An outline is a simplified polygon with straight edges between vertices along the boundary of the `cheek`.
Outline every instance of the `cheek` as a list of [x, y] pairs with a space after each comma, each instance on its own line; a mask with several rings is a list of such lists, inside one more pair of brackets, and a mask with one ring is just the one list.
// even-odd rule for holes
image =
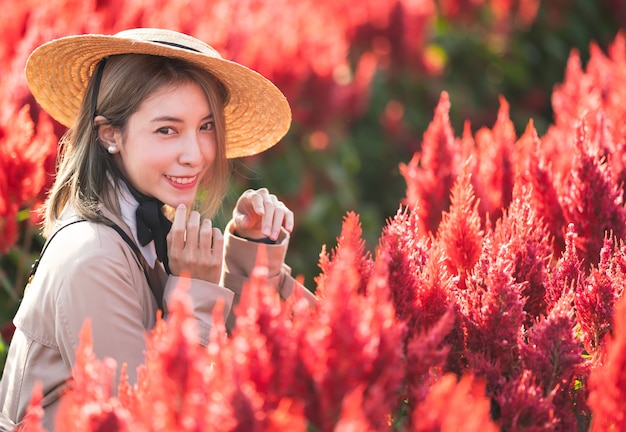
[[127, 153], [124, 163], [128, 171], [131, 172], [136, 176], [147, 178], [151, 178], [167, 170], [172, 164], [173, 158], [165, 152], [153, 151], [143, 150], [145, 151], [135, 151]]
[[202, 150], [204, 160], [210, 164], [211, 163], [216, 159], [218, 151], [217, 143], [215, 139], [210, 139], [203, 147], [203, 152]]

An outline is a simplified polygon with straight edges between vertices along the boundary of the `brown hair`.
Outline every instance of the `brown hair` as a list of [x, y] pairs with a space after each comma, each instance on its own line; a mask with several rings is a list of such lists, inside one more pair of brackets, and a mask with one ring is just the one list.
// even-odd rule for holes
[[[229, 98], [224, 86], [212, 75], [201, 68], [182, 60], [159, 56], [138, 54], [113, 55], [107, 59], [99, 89], [97, 104], [97, 114], [105, 117], [110, 125], [124, 132], [131, 115], [137, 111], [144, 100], [163, 86], [192, 82], [198, 84], [204, 91], [214, 116], [217, 152], [215, 161], [202, 180], [198, 195], [197, 207], [205, 217], [212, 217], [218, 209], [227, 190], [229, 171], [229, 165], [226, 155], [224, 108]], [[94, 90], [94, 76], [88, 84], [77, 118], [71, 129], [62, 137], [57, 174], [44, 209], [44, 235], [49, 235], [64, 208], [69, 205], [74, 208], [78, 216], [91, 221], [105, 222], [98, 209], [102, 204], [115, 214], [121, 216], [117, 196], [108, 192], [113, 188], [117, 192], [121, 179], [112, 157], [97, 140], [97, 131], [93, 124], [94, 114], [91, 100]]]

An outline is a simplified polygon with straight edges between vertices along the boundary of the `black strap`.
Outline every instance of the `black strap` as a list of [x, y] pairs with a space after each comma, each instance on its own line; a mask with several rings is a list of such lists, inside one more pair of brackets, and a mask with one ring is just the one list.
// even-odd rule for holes
[[38, 267], [40, 261], [48, 246], [52, 239], [56, 236], [58, 232], [67, 227], [76, 223], [85, 221], [82, 219], [77, 219], [66, 224], [62, 226], [49, 237], [44, 244], [38, 260], [37, 258], [32, 265], [27, 279], [28, 283], [30, 283], [35, 274]]
[[[146, 280], [157, 303], [159, 309], [163, 310], [163, 301], [162, 294], [158, 295], [150, 280], [150, 278], [141, 258], [141, 252], [135, 243], [124, 230], [112, 221], [108, 220], [110, 224], [106, 225], [114, 229], [129, 246], [135, 254], [144, 273]], [[62, 226], [52, 234], [52, 236], [48, 238], [43, 247], [39, 258], [35, 261], [31, 267], [31, 270], [28, 277], [28, 283], [30, 283], [35, 274], [41, 259], [49, 244], [59, 231], [73, 224], [86, 221], [85, 219], [77, 219]]]

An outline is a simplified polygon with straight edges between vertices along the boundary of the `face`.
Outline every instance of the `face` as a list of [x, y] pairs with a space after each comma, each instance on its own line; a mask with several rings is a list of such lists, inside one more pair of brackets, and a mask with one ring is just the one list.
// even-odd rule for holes
[[120, 152], [116, 157], [116, 162], [126, 177], [136, 189], [146, 195], [154, 197], [166, 204], [175, 207], [184, 202], [189, 208], [194, 201], [199, 183], [215, 159], [217, 148], [213, 115], [206, 97], [201, 87], [194, 83], [182, 83], [171, 86], [165, 86], [143, 101], [138, 110], [130, 116], [125, 133], [119, 131], [113, 132]]

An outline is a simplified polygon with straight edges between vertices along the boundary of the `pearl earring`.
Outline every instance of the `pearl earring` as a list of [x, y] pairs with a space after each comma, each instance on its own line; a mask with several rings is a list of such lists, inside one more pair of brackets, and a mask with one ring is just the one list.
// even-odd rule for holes
[[108, 146], [107, 150], [110, 154], [114, 154], [118, 152], [117, 146], [113, 145], [109, 145], [111, 146]]

